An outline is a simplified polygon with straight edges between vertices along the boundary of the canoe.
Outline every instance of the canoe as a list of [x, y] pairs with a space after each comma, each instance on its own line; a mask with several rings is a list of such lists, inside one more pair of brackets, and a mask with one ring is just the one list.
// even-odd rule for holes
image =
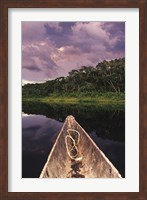
[[86, 132], [78, 123], [73, 116], [68, 116], [65, 121], [61, 130], [49, 155], [47, 161], [44, 166], [39, 178], [122, 178], [119, 172], [104, 154], [98, 147]]

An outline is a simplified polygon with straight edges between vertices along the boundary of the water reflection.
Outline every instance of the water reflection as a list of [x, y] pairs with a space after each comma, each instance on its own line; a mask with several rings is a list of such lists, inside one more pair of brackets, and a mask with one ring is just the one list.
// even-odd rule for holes
[[81, 125], [89, 134], [90, 136], [116, 167], [124, 178], [125, 174], [125, 129], [125, 116], [123, 110], [106, 109], [97, 108], [93, 106], [87, 107], [88, 106], [66, 105], [50, 105], [39, 103], [41, 104], [28, 103], [30, 104], [23, 104], [22, 127], [22, 178], [29, 178], [38, 177], [45, 163], [49, 153], [54, 143], [56, 138], [60, 131], [64, 121], [67, 116], [72, 114]]
[[25, 113], [32, 114], [40, 114], [52, 119], [63, 122], [68, 115], [73, 115], [75, 118], [86, 131], [89, 132], [95, 131], [98, 136], [103, 138], [107, 138], [123, 142], [125, 141], [125, 117], [124, 108], [121, 108], [117, 109], [110, 106], [98, 107], [97, 107], [93, 105], [86, 105], [76, 104], [78, 105], [70, 104], [65, 105], [63, 104], [52, 104], [38, 103], [26, 102], [28, 103], [23, 103], [23, 110]]
[[23, 114], [22, 117], [22, 168], [22, 177], [27, 177], [25, 178], [32, 177], [38, 177], [43, 166], [54, 143], [57, 136], [61, 128], [63, 123], [57, 121], [53, 119], [50, 119], [42, 115], [29, 115]]
[[95, 132], [93, 132], [89, 134], [90, 136], [97, 145], [104, 153], [109, 159], [118, 170], [122, 176], [123, 177], [125, 177], [125, 144], [126, 143], [117, 141], [106, 139], [104, 139], [97, 136]]

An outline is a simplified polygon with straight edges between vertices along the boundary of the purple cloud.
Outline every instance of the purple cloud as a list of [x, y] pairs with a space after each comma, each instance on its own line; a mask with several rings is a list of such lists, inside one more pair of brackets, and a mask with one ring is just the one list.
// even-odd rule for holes
[[35, 71], [38, 72], [43, 71], [41, 69], [34, 65], [35, 66], [23, 66], [23, 70], [24, 69]]
[[56, 78], [60, 76], [67, 76], [69, 71], [73, 69], [77, 69], [84, 65], [90, 65], [95, 66], [99, 62], [105, 60], [109, 60], [117, 58], [124, 57], [125, 53], [125, 22], [22, 22], [22, 76], [25, 83], [28, 81], [38, 82], [42, 82], [47, 80]]

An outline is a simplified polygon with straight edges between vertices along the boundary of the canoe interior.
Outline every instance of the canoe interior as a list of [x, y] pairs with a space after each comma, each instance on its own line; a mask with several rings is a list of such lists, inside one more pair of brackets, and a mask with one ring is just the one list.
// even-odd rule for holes
[[[108, 159], [104, 154], [96, 145], [93, 141], [85, 131], [76, 121], [73, 116], [68, 116], [65, 121], [63, 126], [50, 153], [46, 163], [40, 175], [40, 178], [121, 178], [121, 176], [118, 171]], [[78, 162], [75, 161], [70, 158], [67, 152], [67, 149], [65, 143], [65, 138], [67, 134], [67, 129], [73, 129], [79, 132], [80, 133], [80, 137], [78, 145], [77, 145], [79, 153], [82, 158], [82, 160]]]

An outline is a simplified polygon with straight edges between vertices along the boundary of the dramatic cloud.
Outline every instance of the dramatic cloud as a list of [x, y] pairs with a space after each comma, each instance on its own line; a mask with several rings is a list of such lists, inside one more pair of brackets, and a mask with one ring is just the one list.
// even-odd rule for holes
[[22, 67], [23, 69], [22, 74], [24, 82], [42, 82], [46, 80], [53, 79], [62, 76], [67, 76], [69, 71], [73, 69], [79, 68], [84, 65], [88, 65], [95, 66], [99, 62], [105, 60], [109, 60], [122, 57], [125, 55], [125, 22], [59, 22], [22, 22]]

